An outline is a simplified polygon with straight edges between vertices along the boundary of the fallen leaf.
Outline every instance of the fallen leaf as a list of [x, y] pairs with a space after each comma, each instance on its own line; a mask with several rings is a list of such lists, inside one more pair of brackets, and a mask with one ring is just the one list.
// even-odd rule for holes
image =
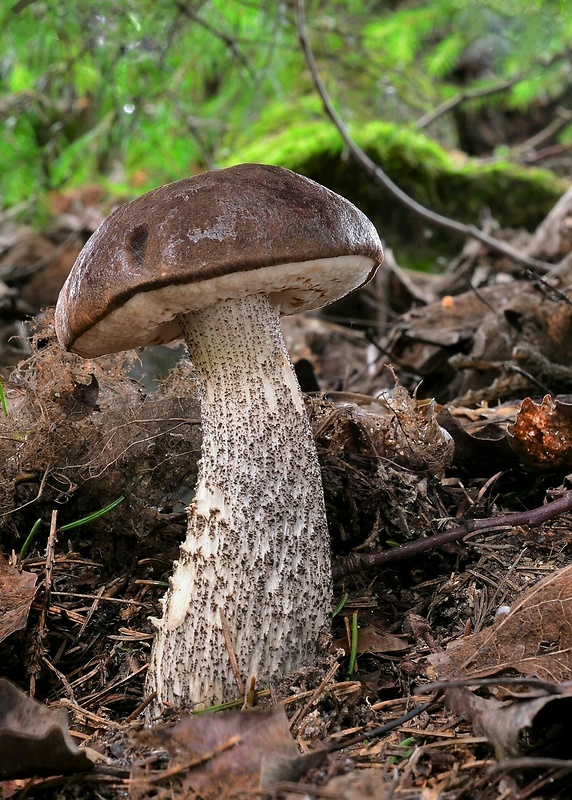
[[512, 448], [528, 469], [541, 470], [570, 470], [572, 466], [572, 405], [563, 403], [549, 395], [545, 395], [540, 404], [527, 397], [523, 400], [514, 424], [508, 427], [508, 440]]
[[339, 393], [329, 392], [326, 399], [316, 397], [312, 404], [312, 423], [318, 446], [331, 453], [336, 454], [344, 461], [350, 458], [366, 458], [370, 460], [387, 459], [413, 472], [440, 475], [453, 462], [454, 444], [451, 435], [438, 423], [435, 402], [417, 401], [403, 386], [395, 385], [390, 399], [383, 403], [377, 398], [345, 392]]
[[453, 415], [454, 410], [444, 406], [440, 410], [437, 416], [438, 423], [448, 431], [454, 440], [455, 446], [454, 466], [472, 475], [489, 476], [498, 472], [519, 466], [519, 460], [509, 444], [503, 419], [500, 423], [495, 420], [491, 421], [487, 418], [479, 426], [463, 424], [458, 417]]
[[[316, 753], [311, 753], [312, 761], [300, 755], [290, 732], [288, 720], [282, 706], [272, 709], [256, 711], [211, 713], [185, 716], [175, 727], [160, 727], [141, 731], [137, 737], [139, 742], [152, 747], [159, 747], [167, 751], [171, 757], [171, 764], [162, 772], [149, 773], [136, 764], [132, 777], [132, 789], [148, 784], [150, 794], [132, 791], [131, 796], [141, 798], [149, 796], [164, 778], [172, 782], [175, 772], [181, 782], [180, 788], [171, 796], [211, 798], [220, 798], [229, 787], [245, 789], [249, 787], [268, 786], [284, 780], [296, 780], [315, 760]], [[320, 758], [324, 757], [325, 751], [319, 753]]]
[[482, 697], [463, 687], [454, 687], [445, 691], [445, 703], [452, 712], [472, 722], [476, 734], [485, 736], [494, 746], [498, 759], [525, 756], [530, 757], [539, 756], [564, 759], [569, 757], [569, 744], [572, 733], [572, 694], [536, 696], [532, 695], [521, 697], [503, 703], [493, 698]]
[[26, 625], [31, 605], [36, 591], [35, 587], [37, 576], [31, 573], [20, 570], [11, 564], [0, 553], [0, 642], [16, 631], [23, 629]]
[[69, 733], [66, 710], [62, 709], [50, 709], [31, 699], [8, 680], [0, 678], [0, 779], [26, 778], [38, 775], [49, 775], [90, 770], [97, 755], [86, 748], [80, 750], [74, 743]]
[[428, 658], [440, 679], [492, 676], [507, 672], [521, 674], [559, 683], [572, 680], [572, 565], [550, 575], [520, 595], [513, 604], [510, 613], [500, 618], [491, 626], [475, 634], [455, 641], [443, 652], [433, 654]]
[[341, 800], [375, 800], [389, 800], [394, 796], [395, 786], [392, 780], [384, 775], [380, 775], [380, 769], [369, 768], [351, 772], [331, 778], [324, 787], [328, 792], [328, 796], [335, 797]]
[[[409, 645], [406, 637], [389, 634], [381, 633], [373, 626], [368, 626], [359, 630], [357, 649], [358, 654], [368, 653], [379, 653], [402, 652], [408, 649]], [[332, 647], [332, 653], [337, 649], [343, 649], [347, 656], [350, 648], [346, 637], [343, 637], [333, 642]]]

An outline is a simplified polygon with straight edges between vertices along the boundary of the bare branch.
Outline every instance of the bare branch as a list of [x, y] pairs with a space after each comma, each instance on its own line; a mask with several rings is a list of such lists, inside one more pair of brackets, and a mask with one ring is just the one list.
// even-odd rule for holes
[[518, 83], [522, 78], [518, 77], [508, 81], [504, 81], [489, 87], [477, 90], [458, 93], [454, 97], [450, 98], [439, 105], [431, 111], [423, 115], [416, 123], [418, 128], [424, 128], [449, 111], [466, 102], [506, 91]]
[[448, 218], [426, 208], [411, 198], [393, 182], [381, 168], [373, 162], [352, 138], [347, 128], [335, 109], [328, 92], [320, 76], [308, 38], [305, 23], [304, 0], [296, 0], [296, 21], [298, 37], [315, 86], [320, 96], [326, 112], [333, 122], [350, 152], [359, 165], [378, 183], [391, 193], [400, 203], [430, 224], [446, 229], [460, 236], [473, 238], [483, 243], [495, 251], [501, 253], [517, 263], [522, 264], [535, 273], [545, 273], [550, 269], [549, 265], [520, 253], [505, 243], [485, 233], [473, 225], [467, 225]]
[[[475, 90], [469, 91], [461, 92], [445, 101], [431, 111], [421, 117], [417, 122], [417, 127], [422, 128], [427, 126], [433, 122], [439, 117], [463, 103], [489, 96], [509, 90], [514, 86], [526, 80], [531, 78], [532, 69], [509, 80], [505, 80], [491, 86]], [[549, 59], [541, 59], [538, 65], [544, 70], [561, 60], [567, 63], [570, 58], [570, 52], [567, 51], [558, 53]]]
[[186, 3], [181, 0], [176, 0], [175, 4], [180, 13], [181, 13], [189, 19], [201, 26], [210, 33], [221, 40], [229, 49], [236, 61], [241, 64], [246, 70], [251, 78], [255, 78], [253, 70], [250, 64], [239, 48], [235, 39], [223, 31], [216, 28], [192, 10]]
[[340, 558], [333, 564], [333, 574], [335, 579], [397, 561], [413, 557], [451, 542], [461, 540], [474, 533], [484, 534], [495, 533], [522, 525], [537, 526], [561, 514], [572, 510], [572, 491], [568, 491], [559, 498], [540, 507], [528, 511], [508, 513], [487, 519], [466, 520], [462, 525], [424, 539], [418, 539], [399, 547], [371, 554], [362, 554], [354, 553]]

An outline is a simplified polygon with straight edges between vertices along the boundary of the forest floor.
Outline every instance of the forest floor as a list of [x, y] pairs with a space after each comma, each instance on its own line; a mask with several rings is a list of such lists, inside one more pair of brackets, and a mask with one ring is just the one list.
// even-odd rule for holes
[[185, 505], [192, 495], [201, 443], [198, 410], [180, 345], [89, 362], [60, 351], [49, 310], [78, 251], [103, 216], [97, 189], [54, 199], [53, 215], [42, 234], [18, 226], [8, 214], [0, 223], [0, 352], [6, 408], [0, 424], [0, 659], [0, 798], [302, 798], [441, 800], [516, 800], [570, 797], [569, 739], [572, 668], [572, 494], [566, 477], [572, 470], [572, 196], [566, 196], [534, 234], [492, 231], [546, 267], [533, 272], [471, 241], [441, 275], [412, 274], [398, 267], [389, 251], [385, 268], [370, 287], [324, 314], [284, 320], [284, 333], [306, 397], [321, 462], [333, 553], [336, 604], [331, 645], [315, 668], [230, 703], [236, 710], [183, 717], [166, 710], [162, 727], [145, 727], [145, 675], [159, 602], [185, 530]]

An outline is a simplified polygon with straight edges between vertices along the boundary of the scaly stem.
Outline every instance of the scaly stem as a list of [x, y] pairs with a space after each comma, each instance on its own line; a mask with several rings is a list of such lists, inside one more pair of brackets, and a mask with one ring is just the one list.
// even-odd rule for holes
[[259, 687], [315, 661], [321, 635], [328, 630], [331, 607], [331, 571], [329, 543], [320, 472], [313, 437], [279, 325], [278, 316], [266, 295], [231, 301], [187, 315], [180, 320], [199, 385], [203, 431], [203, 449], [195, 498], [188, 509], [188, 532], [168, 590], [151, 657], [148, 689], [157, 692], [156, 711], [164, 701], [189, 707], [225, 701], [236, 696], [236, 688], [221, 628], [221, 609], [227, 621], [242, 680], [256, 676]]

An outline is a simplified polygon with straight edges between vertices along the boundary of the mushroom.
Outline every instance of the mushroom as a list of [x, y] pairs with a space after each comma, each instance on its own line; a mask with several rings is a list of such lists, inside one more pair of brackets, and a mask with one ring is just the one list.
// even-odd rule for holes
[[[332, 588], [329, 540], [319, 465], [309, 421], [280, 328], [279, 315], [315, 309], [337, 299], [370, 280], [384, 257], [374, 225], [347, 200], [295, 172], [274, 166], [246, 164], [194, 176], [160, 187], [117, 209], [102, 224], [83, 248], [60, 294], [55, 317], [59, 343], [87, 358], [184, 337], [195, 372], [201, 406], [203, 443], [195, 496], [188, 509], [188, 527], [156, 627], [146, 686], [157, 695], [152, 714], [161, 710], [165, 703], [194, 707], [224, 701], [236, 695], [236, 665], [243, 681], [255, 675], [258, 686], [312, 664], [329, 628]], [[237, 658], [234, 673], [231, 664], [231, 653]]]

